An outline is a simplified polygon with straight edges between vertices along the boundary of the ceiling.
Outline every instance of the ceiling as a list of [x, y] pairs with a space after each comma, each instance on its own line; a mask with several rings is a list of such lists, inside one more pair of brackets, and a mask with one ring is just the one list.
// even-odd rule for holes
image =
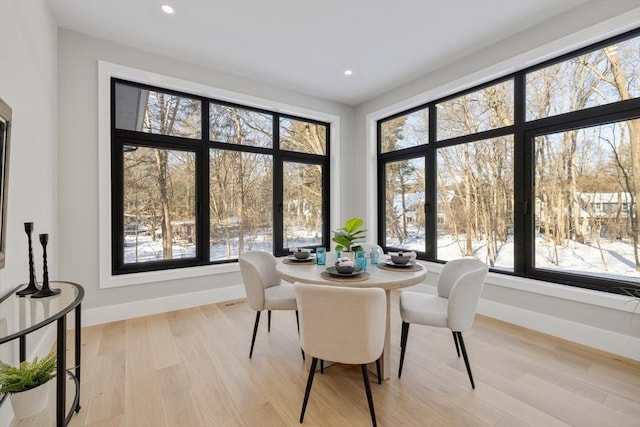
[[[106, 40], [170, 57], [220, 71], [283, 87], [306, 94], [354, 106], [504, 39], [588, 1], [584, 0], [270, 0], [47, 0], [59, 26]], [[160, 10], [163, 3], [173, 6], [176, 12], [169, 16]], [[347, 68], [354, 72], [349, 77], [343, 73]]]

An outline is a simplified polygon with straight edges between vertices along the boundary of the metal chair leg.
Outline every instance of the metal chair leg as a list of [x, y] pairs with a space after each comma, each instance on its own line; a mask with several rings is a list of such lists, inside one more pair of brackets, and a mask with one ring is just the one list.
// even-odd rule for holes
[[[296, 320], [297, 324], [297, 328], [298, 336], [300, 335], [299, 330], [299, 315], [298, 310], [295, 310]], [[305, 353], [303, 349], [301, 348], [302, 358], [304, 362], [305, 359]]]
[[405, 353], [407, 345], [408, 338], [408, 334], [410, 323], [402, 321], [401, 342], [401, 354], [399, 366], [399, 370], [398, 377], [400, 378], [401, 376], [403, 365]]
[[376, 361], [376, 368], [377, 372], [378, 384], [381, 384], [381, 366], [380, 359], [382, 358], [378, 358]]
[[322, 375], [324, 372], [324, 360], [320, 360], [320, 371]]
[[303, 404], [300, 417], [300, 423], [302, 423], [306, 409], [310, 392], [312, 385], [316, 367], [318, 359], [314, 357], [312, 360], [311, 367], [309, 373]]
[[369, 407], [372, 421], [372, 425], [375, 427], [377, 426], [374, 407], [371, 390], [369, 381], [367, 365], [362, 363], [361, 367], [365, 388], [366, 393]]
[[250, 357], [251, 359], [253, 351], [257, 332], [261, 313], [261, 311], [257, 311], [256, 316], [254, 327], [252, 340], [251, 345], [249, 358]]
[[469, 362], [468, 357], [461, 332], [456, 332], [458, 340], [459, 341], [464, 360], [469, 377], [472, 387], [472, 389], [475, 389], [475, 386]]
[[268, 332], [270, 332], [271, 318], [271, 310], [268, 310]]
[[454, 342], [455, 344], [458, 357], [460, 357], [460, 351], [458, 342], [456, 332], [452, 331]]

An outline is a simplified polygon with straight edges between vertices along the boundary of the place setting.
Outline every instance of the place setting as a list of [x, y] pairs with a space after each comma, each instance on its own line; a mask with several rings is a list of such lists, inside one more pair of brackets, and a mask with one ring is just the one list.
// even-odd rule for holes
[[357, 267], [355, 262], [349, 258], [338, 258], [334, 265], [326, 268], [326, 270], [321, 273], [321, 277], [327, 280], [336, 281], [364, 281], [369, 278], [369, 274], [362, 269]]
[[420, 271], [424, 268], [416, 262], [416, 253], [412, 251], [410, 252], [398, 251], [400, 252], [389, 252], [389, 258], [378, 263], [378, 268], [393, 271]]
[[316, 263], [316, 255], [312, 253], [312, 249], [306, 248], [293, 248], [292, 254], [286, 257], [283, 261], [283, 263], [288, 264], [311, 264]]

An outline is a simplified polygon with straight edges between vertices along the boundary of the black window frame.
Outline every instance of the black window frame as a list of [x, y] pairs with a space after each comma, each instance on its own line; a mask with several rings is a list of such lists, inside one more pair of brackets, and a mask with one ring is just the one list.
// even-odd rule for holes
[[[508, 276], [515, 276], [582, 288], [620, 294], [629, 294], [624, 286], [639, 287], [636, 282], [591, 275], [583, 275], [553, 270], [536, 269], [534, 263], [534, 197], [534, 167], [533, 140], [538, 135], [606, 124], [640, 118], [640, 97], [592, 107], [528, 121], [526, 119], [526, 74], [612, 44], [640, 36], [640, 28], [632, 30], [510, 74], [411, 108], [377, 120], [377, 151], [378, 201], [385, 201], [385, 188], [384, 181], [385, 165], [390, 162], [425, 157], [425, 251], [417, 251], [418, 258], [437, 263], [445, 263], [437, 258], [437, 217], [436, 213], [437, 193], [437, 172], [436, 153], [439, 148], [505, 135], [513, 135], [514, 147], [513, 157], [514, 169], [513, 181], [514, 191], [514, 271], [490, 268], [490, 271]], [[437, 140], [437, 104], [511, 79], [514, 81], [514, 121], [513, 125], [443, 140]], [[429, 110], [429, 141], [419, 146], [382, 153], [381, 123], [425, 108]], [[378, 203], [378, 240], [386, 251], [399, 249], [385, 246], [386, 222], [384, 203]]]
[[[297, 116], [179, 91], [167, 88], [115, 77], [110, 77], [110, 130], [111, 192], [111, 275], [118, 275], [238, 262], [236, 258], [211, 261], [209, 239], [210, 220], [209, 215], [209, 153], [212, 148], [271, 155], [273, 160], [273, 225], [273, 255], [278, 256], [288, 255], [289, 250], [283, 246], [283, 164], [288, 161], [319, 165], [322, 169], [322, 242], [319, 246], [327, 247], [330, 242], [330, 169], [331, 123], [305, 117]], [[194, 258], [124, 263], [124, 187], [123, 148], [128, 145], [143, 146], [151, 148], [172, 149], [195, 152], [195, 200], [196, 252]], [[201, 104], [201, 138], [190, 138], [154, 134], [116, 128], [115, 115], [116, 104], [115, 88], [118, 83], [142, 89], [199, 100]], [[273, 146], [269, 148], [220, 142], [210, 140], [209, 103], [220, 104], [271, 115], [273, 120]], [[281, 116], [326, 127], [326, 149], [324, 155], [312, 154], [279, 149], [279, 125]]]

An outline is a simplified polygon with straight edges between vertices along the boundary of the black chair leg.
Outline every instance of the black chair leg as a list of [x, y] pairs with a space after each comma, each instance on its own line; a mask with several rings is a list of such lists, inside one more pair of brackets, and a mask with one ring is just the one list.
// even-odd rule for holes
[[250, 358], [252, 357], [255, 341], [259, 323], [261, 312], [262, 311], [257, 311], [256, 316], [254, 327], [253, 335], [251, 344], [250, 353]]
[[372, 421], [372, 425], [375, 427], [377, 426], [374, 407], [371, 390], [369, 381], [367, 365], [363, 363], [361, 366], [364, 383], [369, 407]]
[[[299, 315], [298, 310], [295, 310], [297, 326], [298, 337], [300, 335], [299, 332]], [[301, 350], [303, 361], [305, 360], [305, 353], [303, 349], [301, 347]]]
[[271, 310], [268, 310], [268, 332], [270, 332], [271, 318]]
[[320, 371], [322, 375], [324, 372], [324, 360], [320, 360]]
[[456, 332], [452, 331], [454, 342], [455, 344], [458, 357], [460, 357], [460, 351], [458, 342]]
[[399, 370], [398, 377], [400, 378], [401, 376], [403, 365], [406, 348], [407, 347], [408, 335], [410, 323], [402, 321], [401, 342], [401, 356], [399, 366]]
[[380, 359], [379, 357], [376, 361], [376, 368], [377, 372], [378, 384], [381, 384], [381, 366]]
[[312, 360], [307, 383], [303, 404], [300, 417], [300, 423], [302, 423], [306, 409], [310, 392], [312, 385], [316, 367], [318, 359], [314, 357]]
[[475, 386], [469, 362], [466, 350], [461, 332], [455, 332], [456, 335], [457, 333], [457, 338], [459, 342], [463, 356], [466, 367], [472, 387], [472, 389], [475, 389]]

